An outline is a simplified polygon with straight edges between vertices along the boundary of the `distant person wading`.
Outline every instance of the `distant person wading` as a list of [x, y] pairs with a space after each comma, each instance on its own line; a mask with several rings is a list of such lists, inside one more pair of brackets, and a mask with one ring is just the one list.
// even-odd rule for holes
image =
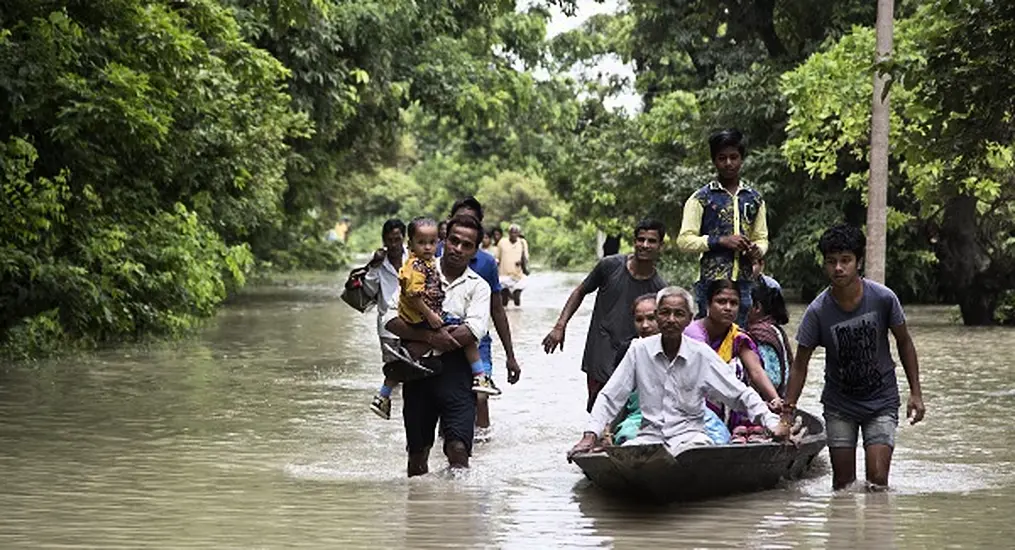
[[521, 228], [516, 224], [512, 224], [509, 228], [507, 239], [501, 239], [497, 246], [495, 255], [499, 262], [499, 281], [502, 288], [501, 292], [502, 302], [506, 307], [512, 300], [519, 307], [521, 303], [521, 294], [525, 287], [528, 272], [529, 251], [527, 241], [521, 237]]

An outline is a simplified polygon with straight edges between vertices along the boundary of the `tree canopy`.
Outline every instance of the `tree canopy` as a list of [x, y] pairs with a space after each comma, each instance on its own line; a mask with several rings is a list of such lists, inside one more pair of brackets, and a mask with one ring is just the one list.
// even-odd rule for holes
[[[739, 127], [750, 139], [745, 174], [766, 196], [772, 237], [769, 269], [808, 298], [824, 285], [814, 246], [822, 230], [834, 221], [864, 222], [871, 78], [875, 69], [889, 72], [893, 97], [888, 282], [906, 300], [958, 302], [965, 322], [976, 325], [1015, 319], [1015, 228], [1012, 133], [1015, 5], [987, 0], [897, 1], [896, 54], [890, 64], [874, 67], [874, 3], [855, 0], [629, 0], [616, 13], [595, 15], [574, 30], [549, 38], [546, 31], [554, 9], [573, 16], [582, 7], [577, 1], [454, 0], [98, 0], [88, 2], [9, 0], [0, 13], [0, 305], [0, 345], [8, 356], [33, 356], [72, 342], [93, 345], [143, 336], [184, 334], [242, 284], [253, 269], [337, 269], [348, 257], [348, 248], [376, 246], [378, 222], [386, 217], [443, 216], [454, 198], [474, 194], [487, 204], [487, 225], [521, 222], [534, 251], [554, 266], [579, 266], [594, 258], [595, 231], [625, 234], [637, 218], [654, 215], [676, 230], [686, 196], [712, 176], [705, 138], [718, 127]], [[633, 66], [633, 80], [585, 71], [609, 55]], [[324, 234], [343, 216], [357, 228], [348, 246], [327, 241]], [[634, 89], [643, 103], [637, 113], [609, 107], [612, 97]], [[670, 255], [679, 278], [691, 277], [693, 258]]]

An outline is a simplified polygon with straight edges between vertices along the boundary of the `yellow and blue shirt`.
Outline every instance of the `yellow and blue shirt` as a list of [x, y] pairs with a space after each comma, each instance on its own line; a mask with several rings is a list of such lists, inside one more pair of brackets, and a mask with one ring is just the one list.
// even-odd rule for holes
[[752, 267], [744, 255], [724, 247], [718, 243], [721, 237], [732, 235], [742, 235], [758, 246], [763, 256], [768, 249], [768, 233], [765, 203], [760, 193], [742, 181], [735, 193], [730, 193], [718, 181], [714, 180], [692, 194], [685, 203], [681, 227], [677, 241], [678, 247], [685, 252], [700, 254], [700, 280], [705, 281], [720, 279], [742, 280], [751, 278]]

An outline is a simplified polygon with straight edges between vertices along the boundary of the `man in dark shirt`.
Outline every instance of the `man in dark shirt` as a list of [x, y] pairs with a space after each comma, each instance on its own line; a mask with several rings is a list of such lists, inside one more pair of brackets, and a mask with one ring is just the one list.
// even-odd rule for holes
[[657, 220], [642, 220], [634, 230], [635, 254], [610, 256], [600, 260], [583, 282], [574, 289], [566, 303], [555, 326], [543, 340], [545, 353], [553, 353], [559, 346], [562, 350], [567, 325], [587, 294], [598, 291], [584, 351], [582, 369], [587, 375], [588, 397], [587, 408], [590, 412], [597, 395], [608, 380], [614, 369], [613, 359], [621, 346], [636, 335], [631, 305], [638, 296], [659, 291], [667, 285], [655, 269], [665, 239], [665, 226]]

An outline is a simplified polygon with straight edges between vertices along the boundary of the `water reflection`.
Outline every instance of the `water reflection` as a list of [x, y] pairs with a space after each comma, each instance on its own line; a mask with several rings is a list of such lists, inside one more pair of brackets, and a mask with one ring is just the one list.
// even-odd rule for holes
[[894, 528], [894, 495], [889, 492], [868, 492], [864, 491], [859, 494], [852, 492], [845, 492], [835, 495], [829, 500], [827, 513], [828, 541], [827, 548], [834, 549], [876, 548], [883, 549], [896, 547]]
[[[539, 274], [531, 277], [523, 309], [508, 308], [524, 379], [491, 402], [495, 439], [476, 447], [472, 471], [458, 477], [447, 474], [441, 452], [432, 452], [431, 475], [406, 481], [404, 443], [400, 420], [380, 421], [366, 409], [380, 376], [373, 315], [358, 315], [338, 300], [339, 280], [255, 289], [233, 301], [199, 337], [181, 343], [116, 350], [4, 372], [0, 377], [0, 508], [0, 547], [306, 547], [377, 548], [481, 547], [504, 548], [691, 546], [861, 548], [972, 546], [1010, 546], [1014, 449], [994, 426], [1015, 407], [1015, 374], [1004, 355], [989, 353], [1015, 345], [1015, 330], [969, 329], [952, 325], [948, 308], [906, 308], [922, 364], [928, 415], [925, 424], [900, 428], [889, 494], [831, 493], [827, 458], [822, 454], [811, 477], [768, 492], [684, 505], [649, 507], [613, 500], [593, 487], [563, 457], [584, 427], [584, 379], [578, 366], [592, 300], [575, 315], [563, 353], [546, 357], [538, 346], [580, 275]], [[800, 406], [817, 411], [822, 371], [819, 353]], [[495, 345], [496, 377], [504, 381], [503, 352]], [[400, 418], [401, 396], [395, 396], [393, 417]]]

